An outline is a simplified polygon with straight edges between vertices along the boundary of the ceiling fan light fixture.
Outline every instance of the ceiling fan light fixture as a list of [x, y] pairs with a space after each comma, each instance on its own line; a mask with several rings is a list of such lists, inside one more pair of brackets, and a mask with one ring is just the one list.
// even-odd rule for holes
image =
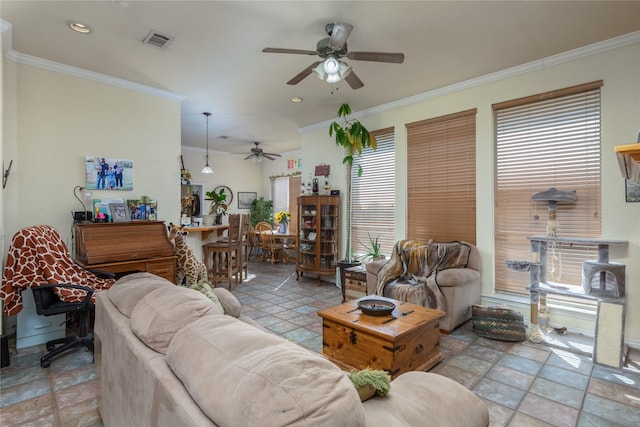
[[204, 167], [201, 171], [201, 173], [207, 174], [211, 174], [214, 172], [213, 171], [209, 164], [209, 118], [212, 114], [209, 112], [203, 112], [202, 114], [206, 116], [206, 162]]
[[327, 74], [327, 76], [326, 81], [329, 83], [336, 83], [340, 81], [341, 79], [339, 73], [329, 73], [331, 74]]
[[340, 62], [336, 57], [332, 55], [328, 55], [322, 63], [323, 69], [327, 74], [334, 74], [339, 72], [340, 64]]
[[342, 79], [346, 78], [352, 71], [352, 67], [346, 63], [342, 61], [340, 61], [339, 74]]

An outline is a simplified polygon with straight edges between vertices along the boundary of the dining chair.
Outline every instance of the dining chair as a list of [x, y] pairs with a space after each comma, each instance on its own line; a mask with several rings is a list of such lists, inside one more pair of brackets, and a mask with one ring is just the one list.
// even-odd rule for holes
[[263, 262], [268, 259], [273, 264], [279, 261], [285, 262], [285, 258], [284, 251], [285, 248], [283, 243], [277, 239], [274, 234], [273, 230], [266, 230], [261, 233], [261, 235], [263, 246], [263, 255], [262, 260]]
[[248, 261], [250, 261], [252, 255], [255, 249], [256, 255], [262, 248], [262, 242], [258, 234], [251, 224], [249, 224], [248, 231]]

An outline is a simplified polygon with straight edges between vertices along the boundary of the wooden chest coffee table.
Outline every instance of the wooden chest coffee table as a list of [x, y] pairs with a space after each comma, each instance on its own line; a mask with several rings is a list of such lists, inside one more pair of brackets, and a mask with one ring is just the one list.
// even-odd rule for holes
[[[390, 316], [373, 316], [362, 314], [355, 299], [342, 304], [322, 310], [317, 313], [323, 320], [323, 354], [342, 368], [352, 368], [361, 369], [368, 368], [385, 370], [394, 378], [407, 371], [423, 371], [428, 370], [444, 358], [439, 349], [439, 322], [445, 312], [377, 296], [375, 298], [393, 302], [397, 306]], [[368, 296], [359, 299], [372, 298]]]

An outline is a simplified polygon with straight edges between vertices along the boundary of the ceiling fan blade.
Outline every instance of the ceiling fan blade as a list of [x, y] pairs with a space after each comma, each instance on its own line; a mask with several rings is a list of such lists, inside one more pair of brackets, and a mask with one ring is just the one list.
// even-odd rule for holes
[[395, 53], [373, 52], [349, 52], [347, 56], [348, 58], [353, 60], [370, 61], [376, 62], [397, 63], [403, 63], [404, 59], [404, 53]]
[[364, 84], [359, 78], [354, 71], [352, 71], [343, 79], [349, 84], [352, 89], [358, 89], [364, 86]]
[[279, 154], [273, 153], [269, 153], [263, 152], [262, 154], [266, 156], [266, 155], [271, 156], [281, 157], [281, 155]]
[[294, 54], [315, 55], [313, 56], [318, 55], [318, 51], [306, 50], [295, 49], [277, 48], [273, 48], [267, 47], [262, 50], [262, 52], [269, 53], [279, 53]]
[[341, 50], [344, 46], [353, 28], [353, 26], [347, 23], [337, 22], [333, 24], [333, 26], [330, 37], [329, 46], [337, 51]]
[[261, 157], [262, 157], [266, 158], [270, 160], [275, 160], [275, 158], [268, 155], [266, 154], [268, 153], [262, 153]]
[[249, 155], [242, 160], [247, 160], [256, 155], [253, 153]]
[[306, 68], [286, 83], [289, 85], [295, 85], [297, 84], [309, 75], [310, 75], [313, 69], [314, 68], [322, 62], [320, 61], [313, 63]]

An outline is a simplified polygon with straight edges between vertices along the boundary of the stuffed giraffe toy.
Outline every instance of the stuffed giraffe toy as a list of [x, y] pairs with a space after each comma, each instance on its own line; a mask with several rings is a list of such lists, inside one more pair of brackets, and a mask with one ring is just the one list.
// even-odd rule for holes
[[168, 239], [174, 241], [177, 258], [177, 268], [176, 270], [177, 284], [190, 287], [202, 281], [206, 281], [208, 277], [207, 269], [204, 263], [197, 259], [189, 246], [187, 245], [185, 237], [188, 233], [183, 226], [178, 226], [171, 223], [168, 228], [169, 232]]

